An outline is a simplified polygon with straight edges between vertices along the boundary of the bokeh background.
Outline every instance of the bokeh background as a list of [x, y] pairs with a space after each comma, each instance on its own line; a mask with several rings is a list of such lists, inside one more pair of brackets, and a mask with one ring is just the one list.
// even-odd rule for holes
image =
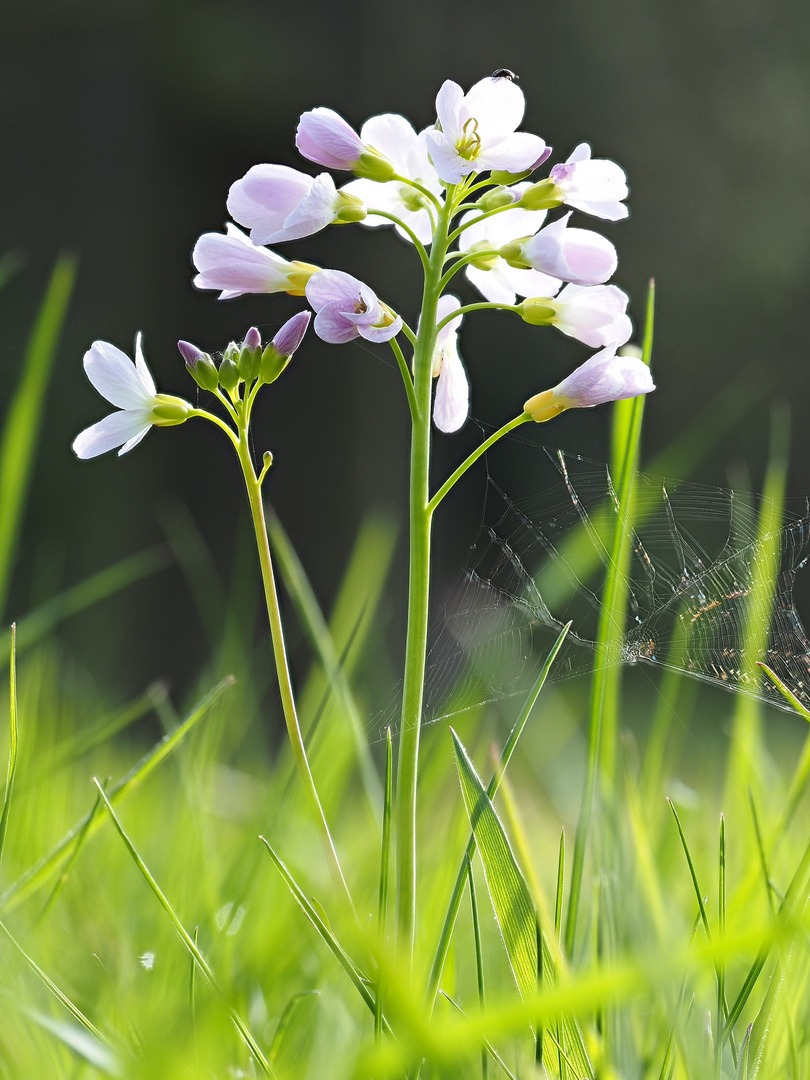
[[[317, 105], [330, 105], [356, 126], [376, 112], [403, 112], [418, 128], [432, 122], [435, 92], [448, 76], [467, 87], [500, 65], [516, 70], [527, 99], [526, 129], [544, 136], [560, 161], [582, 140], [626, 167], [632, 189], [630, 220], [603, 228], [620, 249], [617, 283], [630, 292], [637, 324], [643, 313], [647, 278], [657, 279], [656, 393], [649, 401], [645, 449], [650, 461], [701, 417], [706, 434], [724, 432], [692, 475], [705, 483], [761, 486], [772, 401], [786, 398], [793, 408], [792, 492], [810, 494], [807, 442], [810, 215], [810, 7], [762, 0], [570, 0], [566, 3], [412, 0], [409, 5], [311, 0], [306, 6], [263, 0], [37, 0], [5, 10], [0, 48], [0, 252], [17, 251], [25, 266], [0, 293], [0, 372], [6, 400], [16, 383], [29, 329], [58, 252], [72, 248], [81, 259], [78, 282], [57, 361], [6, 621], [27, 611], [37, 600], [165, 537], [166, 520], [186, 511], [199, 527], [224, 578], [231, 574], [243, 515], [240, 481], [229, 448], [207, 424], [153, 432], [132, 456], [77, 463], [69, 448], [74, 435], [106, 412], [81, 371], [82, 352], [98, 337], [129, 350], [138, 329], [160, 389], [188, 396], [192, 391], [173, 343], [182, 336], [215, 351], [256, 323], [268, 337], [301, 303], [289, 297], [242, 298], [227, 304], [192, 290], [190, 252], [199, 233], [223, 228], [228, 186], [256, 162], [275, 161], [318, 171], [296, 155], [293, 140], [298, 114]], [[363, 514], [377, 506], [404, 523], [407, 470], [407, 414], [398, 374], [383, 348], [324, 346], [312, 336], [258, 410], [257, 452], [272, 448], [276, 462], [267, 489], [327, 608]], [[206, 640], [180, 570], [174, 565], [59, 629], [62, 646], [77, 668], [114, 695], [132, 693], [158, 675], [182, 694], [206, 661]], [[498, 313], [467, 318], [461, 345], [473, 387], [473, 418], [495, 427], [516, 413], [526, 396], [556, 382], [589, 354], [584, 346]], [[415, 258], [391, 231], [342, 228], [287, 246], [286, 254], [357, 273], [411, 318], [419, 301]], [[483, 486], [473, 478], [440, 520], [436, 595], [463, 563], [480, 514]], [[566, 415], [539, 433], [547, 445], [605, 460], [608, 410]], [[499, 480], [518, 494], [537, 489], [536, 456], [513, 445]], [[443, 474], [475, 444], [480, 430], [472, 423], [459, 436], [438, 438], [437, 468]]]

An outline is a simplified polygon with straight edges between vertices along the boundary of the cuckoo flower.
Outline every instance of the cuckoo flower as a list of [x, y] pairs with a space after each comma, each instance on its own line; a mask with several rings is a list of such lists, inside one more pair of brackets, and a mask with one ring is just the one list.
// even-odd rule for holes
[[246, 235], [233, 225], [228, 223], [226, 234], [206, 233], [199, 237], [191, 256], [198, 273], [193, 282], [196, 288], [221, 290], [219, 299], [228, 299], [248, 293], [263, 293], [286, 292], [292, 295], [303, 295], [308, 280], [320, 271], [317, 267], [297, 261], [289, 262], [266, 248], [255, 246]]
[[[407, 119], [397, 114], [383, 114], [367, 119], [361, 130], [361, 138], [364, 143], [372, 145], [386, 156], [394, 166], [398, 176], [418, 182], [438, 197], [442, 195], [442, 186], [428, 156], [426, 132], [417, 133]], [[388, 212], [398, 217], [411, 228], [421, 242], [428, 245], [432, 237], [431, 219], [426, 209], [427, 198], [416, 189], [398, 179], [383, 183], [362, 179], [351, 182], [342, 189], [344, 193], [356, 196], [369, 208]], [[372, 214], [363, 220], [364, 225], [374, 227], [392, 224], [386, 219]], [[397, 232], [406, 239], [411, 240], [407, 233], [397, 225]]]
[[251, 230], [250, 239], [255, 246], [276, 243], [312, 235], [335, 221], [358, 221], [366, 215], [360, 200], [337, 191], [332, 177], [326, 172], [315, 178], [283, 165], [260, 164], [253, 167], [230, 188], [227, 204], [229, 212], [236, 221]]
[[317, 313], [314, 325], [315, 332], [322, 340], [336, 344], [348, 342], [359, 336], [374, 342], [385, 342], [396, 336], [402, 328], [402, 319], [394, 314], [386, 305], [380, 302], [374, 292], [364, 283], [344, 272], [335, 270], [324, 270], [310, 278], [306, 288], [307, 299]]
[[444, 82], [436, 98], [436, 105], [439, 127], [426, 133], [429, 151], [438, 175], [448, 184], [458, 184], [467, 174], [495, 170], [516, 174], [534, 167], [545, 151], [545, 142], [536, 135], [515, 131], [523, 118], [525, 106], [524, 95], [516, 83], [506, 78], [491, 77], [478, 81], [465, 96], [461, 87], [450, 79]]
[[605, 283], [615, 271], [618, 262], [615, 246], [604, 237], [592, 231], [566, 227], [571, 214], [569, 213], [562, 218], [546, 226], [528, 240], [514, 241], [501, 249], [500, 254], [512, 264], [524, 267], [528, 266], [577, 285], [592, 285]]
[[185, 422], [194, 407], [182, 399], [158, 393], [143, 356], [141, 333], [136, 338], [134, 365], [126, 354], [108, 342], [96, 341], [85, 354], [83, 363], [88, 378], [96, 390], [118, 410], [81, 432], [73, 442], [73, 449], [79, 459], [89, 459], [120, 446], [119, 456], [129, 451], [142, 440], [152, 425], [171, 426]]
[[372, 146], [366, 144], [343, 118], [331, 109], [320, 107], [302, 114], [296, 133], [296, 146], [302, 155], [312, 161], [332, 169], [351, 171], [360, 176], [379, 181], [389, 180], [395, 170], [391, 162]]
[[629, 194], [624, 171], [616, 162], [604, 159], [591, 159], [591, 147], [586, 142], [577, 146], [565, 163], [556, 165], [551, 169], [550, 177], [562, 202], [583, 212], [608, 220], [619, 220], [627, 217], [628, 209], [622, 202]]
[[524, 301], [521, 307], [521, 315], [527, 322], [539, 325], [554, 325], [562, 332], [593, 347], [600, 347], [612, 343], [618, 346], [629, 340], [632, 332], [632, 323], [626, 312], [629, 298], [621, 289], [612, 285], [600, 285], [587, 287], [568, 283], [555, 298], [537, 296]]
[[[458, 350], [458, 334], [463, 316], [459, 316], [448, 323], [438, 331], [433, 357], [432, 375], [437, 379], [433, 410], [433, 421], [437, 428], [444, 433], [452, 433], [461, 428], [466, 420], [469, 412], [469, 383]], [[437, 324], [461, 306], [457, 297], [446, 294], [439, 298], [437, 308]]]
[[[528, 211], [516, 207], [484, 218], [467, 227], [459, 239], [460, 250], [470, 254], [481, 253], [479, 258], [466, 266], [465, 273], [470, 281], [489, 302], [513, 305], [517, 296], [554, 296], [562, 285], [559, 279], [533, 269], [516, 269], [498, 255], [498, 250], [516, 236], [529, 237], [539, 230], [546, 216], [543, 211]], [[462, 218], [462, 224], [481, 216], [473, 210]], [[518, 192], [527, 185], [516, 185]]]
[[525, 402], [524, 413], [529, 414], [536, 423], [544, 422], [571, 408], [591, 407], [609, 402], [633, 397], [648, 393], [655, 389], [649, 369], [643, 361], [635, 357], [623, 357], [615, 355], [616, 345], [611, 344], [590, 358], [554, 388], [541, 392]]

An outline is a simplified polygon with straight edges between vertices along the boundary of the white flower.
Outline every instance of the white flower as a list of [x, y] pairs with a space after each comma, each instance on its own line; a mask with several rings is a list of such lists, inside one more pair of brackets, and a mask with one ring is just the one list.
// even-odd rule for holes
[[519, 173], [533, 167], [545, 151], [545, 142], [536, 135], [515, 131], [523, 118], [525, 106], [524, 95], [515, 82], [505, 78], [491, 77], [478, 81], [465, 96], [461, 87], [450, 79], [444, 82], [435, 100], [440, 129], [428, 131], [427, 136], [431, 157], [438, 174], [448, 184], [458, 184], [467, 174], [495, 170]]
[[139, 332], [136, 339], [134, 364], [126, 354], [109, 342], [95, 341], [84, 357], [84, 368], [89, 380], [96, 390], [118, 410], [80, 433], [73, 442], [73, 449], [79, 459], [89, 459], [120, 446], [119, 456], [129, 451], [141, 441], [152, 425], [169, 426], [181, 423], [186, 419], [193, 407], [182, 399], [158, 393], [143, 356], [142, 336]]
[[[392, 163], [398, 175], [418, 182], [438, 197], [444, 189], [429, 159], [425, 130], [418, 135], [408, 120], [398, 114], [381, 114], [366, 121], [359, 133], [362, 141], [383, 153]], [[397, 180], [382, 183], [366, 179], [360, 179], [349, 183], [341, 190], [360, 199], [367, 208], [388, 211], [403, 220], [414, 232], [422, 243], [428, 244], [432, 237], [431, 221], [425, 206], [426, 199], [418, 190]], [[392, 224], [386, 219], [372, 214], [363, 220], [364, 226], [375, 227]], [[408, 234], [397, 225], [397, 231], [403, 238], [410, 240]]]
[[586, 142], [577, 146], [564, 164], [558, 164], [551, 169], [550, 176], [562, 201], [578, 210], [608, 220], [620, 220], [628, 216], [628, 209], [622, 202], [629, 194], [625, 173], [619, 165], [612, 161], [604, 159], [591, 159], [591, 148]]
[[[437, 379], [433, 409], [433, 421], [437, 428], [444, 433], [451, 433], [461, 429], [469, 413], [469, 384], [458, 350], [458, 332], [464, 316], [459, 316], [448, 323], [438, 332], [433, 355], [432, 368], [433, 377]], [[437, 324], [461, 306], [457, 296], [444, 295], [439, 298], [437, 309]]]
[[552, 323], [562, 332], [593, 347], [601, 347], [612, 343], [619, 346], [627, 342], [632, 334], [632, 323], [626, 313], [629, 297], [615, 285], [599, 285], [586, 287], [568, 283], [555, 299], [549, 302], [557, 314]]
[[[517, 207], [494, 214], [471, 225], [459, 237], [459, 249], [470, 254], [480, 249], [482, 255], [481, 259], [468, 265], [465, 270], [466, 276], [488, 301], [493, 303], [514, 304], [517, 296], [554, 296], [562, 285], [559, 279], [533, 269], [518, 269], [511, 266], [497, 254], [498, 250], [516, 237], [532, 237], [541, 227], [546, 216], [545, 211], [528, 211]], [[478, 211], [472, 211], [462, 217], [462, 224], [479, 216]], [[517, 195], [530, 185], [520, 184], [513, 189]]]

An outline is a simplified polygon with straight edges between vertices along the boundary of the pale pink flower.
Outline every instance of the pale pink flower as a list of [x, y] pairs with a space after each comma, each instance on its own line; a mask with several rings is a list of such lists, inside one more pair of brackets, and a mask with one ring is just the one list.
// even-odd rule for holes
[[617, 346], [627, 343], [632, 333], [632, 323], [626, 312], [630, 297], [615, 285], [600, 285], [585, 287], [574, 284], [567, 284], [555, 299], [547, 301], [557, 314], [552, 323], [562, 332], [592, 347], [601, 347], [612, 343]]
[[525, 402], [523, 410], [537, 422], [544, 422], [551, 419], [563, 411], [572, 408], [587, 408], [648, 393], [655, 389], [649, 368], [643, 361], [635, 357], [616, 356], [616, 344], [611, 344], [594, 355], [554, 388], [541, 392]]
[[618, 259], [614, 245], [604, 237], [592, 231], [567, 227], [571, 213], [560, 219], [543, 228], [520, 248], [520, 258], [533, 268], [565, 281], [580, 285], [593, 285], [605, 283], [616, 270]]
[[345, 272], [334, 270], [324, 270], [310, 278], [306, 288], [307, 299], [317, 314], [314, 324], [315, 333], [323, 340], [335, 344], [348, 342], [359, 336], [373, 342], [385, 342], [396, 336], [402, 328], [402, 319], [380, 302], [371, 288]]
[[[239, 180], [231, 186], [227, 202], [228, 210], [236, 222], [250, 229], [250, 240], [255, 245], [272, 244], [300, 238], [314, 234], [340, 218], [349, 200], [339, 194], [329, 173], [321, 173], [316, 179], [284, 165], [260, 164], [254, 166]], [[357, 213], [361, 218], [364, 213], [358, 202]]]
[[[438, 331], [433, 357], [432, 375], [437, 379], [433, 408], [433, 422], [440, 431], [451, 434], [462, 427], [469, 413], [469, 384], [458, 349], [458, 333], [464, 316], [459, 316], [448, 323]], [[437, 324], [461, 306], [457, 297], [446, 294], [439, 298], [437, 309]]]
[[319, 268], [297, 261], [289, 262], [270, 250], [254, 245], [242, 231], [230, 223], [226, 227], [226, 234], [206, 233], [199, 237], [192, 254], [194, 265], [199, 272], [193, 282], [196, 288], [221, 290], [219, 299], [228, 299], [248, 293], [264, 293], [287, 292], [293, 295], [303, 295], [307, 281]]

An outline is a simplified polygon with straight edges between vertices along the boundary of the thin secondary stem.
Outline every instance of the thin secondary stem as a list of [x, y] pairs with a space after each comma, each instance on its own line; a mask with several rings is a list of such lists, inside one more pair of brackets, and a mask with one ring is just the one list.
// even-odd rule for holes
[[322, 833], [327, 855], [334, 878], [341, 888], [352, 912], [354, 907], [312, 775], [298, 718], [286, 648], [259, 481], [256, 475], [248, 446], [246, 424], [240, 419], [240, 437], [238, 441], [238, 454], [243, 473], [257, 544], [283, 712], [293, 753], [300, 777]]
[[439, 323], [437, 329], [439, 331], [459, 316], [473, 311], [484, 310], [500, 310], [511, 311], [520, 314], [520, 307], [517, 305], [509, 305], [495, 302], [483, 301], [462, 306], [454, 310]]
[[419, 415], [419, 411], [415, 396], [412, 376], [408, 368], [407, 362], [400, 346], [396, 339], [391, 339], [390, 344], [396, 358], [402, 377], [405, 388], [412, 420], [415, 424]]
[[457, 468], [433, 496], [428, 505], [428, 509], [432, 514], [440, 503], [460, 478], [494, 443], [513, 430], [532, 419], [531, 414], [523, 413], [506, 424], [493, 434], [471, 453]]

